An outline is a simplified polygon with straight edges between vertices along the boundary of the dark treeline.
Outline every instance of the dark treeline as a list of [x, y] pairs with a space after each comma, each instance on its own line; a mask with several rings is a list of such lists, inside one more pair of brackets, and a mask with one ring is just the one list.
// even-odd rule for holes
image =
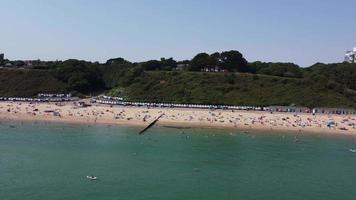
[[[123, 96], [127, 99], [151, 101], [172, 101], [184, 103], [217, 103], [255, 105], [269, 105], [273, 104], [315, 106], [333, 106], [352, 107], [356, 106], [356, 64], [341, 63], [331, 64], [323, 64], [319, 63], [307, 68], [301, 68], [297, 65], [292, 63], [275, 63], [255, 62], [249, 63], [239, 51], [227, 51], [210, 54], [199, 53], [190, 60], [177, 61], [172, 58], [163, 58], [159, 60], [150, 60], [146, 62], [131, 62], [121, 58], [109, 59], [106, 63], [91, 62], [78, 60], [54, 61], [47, 62], [39, 61], [32, 62], [30, 66], [26, 66], [26, 61], [5, 61], [12, 64], [10, 76], [6, 77], [6, 71], [2, 71], [3, 77], [0, 77], [0, 95], [13, 95], [20, 94], [29, 96], [34, 94], [38, 91], [58, 91], [71, 92], [85, 95], [106, 93]], [[15, 86], [4, 85], [13, 80], [21, 80], [20, 76], [27, 78]], [[22, 87], [32, 88], [33, 94], [28, 92], [20, 92]], [[50, 80], [51, 85], [42, 84], [41, 80], [46, 81]], [[36, 71], [42, 75], [33, 75], [33, 80], [28, 74], [36, 74]], [[269, 95], [273, 94], [283, 101]], [[21, 87], [21, 83], [27, 84]], [[17, 88], [12, 91], [12, 87]]]

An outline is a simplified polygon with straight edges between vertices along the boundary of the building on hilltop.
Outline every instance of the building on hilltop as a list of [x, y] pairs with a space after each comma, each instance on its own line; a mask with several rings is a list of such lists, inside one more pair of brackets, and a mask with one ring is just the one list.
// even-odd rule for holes
[[347, 51], [345, 57], [345, 62], [352, 63], [356, 63], [356, 47], [351, 51]]

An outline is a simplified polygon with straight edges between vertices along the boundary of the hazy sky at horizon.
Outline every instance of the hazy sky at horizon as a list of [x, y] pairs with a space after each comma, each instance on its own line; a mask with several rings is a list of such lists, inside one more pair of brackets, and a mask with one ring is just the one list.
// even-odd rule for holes
[[114, 57], [122, 57], [131, 61], [141, 61], [166, 57], [173, 57], [178, 60], [190, 59], [199, 52], [213, 52], [233, 49], [238, 50], [250, 61], [293, 62], [303, 66], [308, 66], [318, 62], [330, 63], [342, 61], [346, 50], [356, 47], [355, 0], [201, 0], [69, 0], [0, 0], [0, 18], [2, 22], [0, 34], [0, 50], [8, 59], [23, 59], [60, 60], [75, 58], [101, 62]]

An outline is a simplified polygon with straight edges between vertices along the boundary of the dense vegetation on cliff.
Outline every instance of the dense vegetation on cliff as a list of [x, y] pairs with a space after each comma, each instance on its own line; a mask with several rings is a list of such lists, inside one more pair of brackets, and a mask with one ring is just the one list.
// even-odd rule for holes
[[51, 75], [51, 73], [47, 70], [36, 70], [32, 69], [30, 70], [8, 69], [0, 69], [0, 96], [4, 96], [9, 97], [13, 96], [22, 97], [29, 97], [34, 96], [41, 92], [47, 93], [64, 92], [66, 89], [66, 83], [60, 81]]
[[[333, 64], [316, 64], [307, 68], [302, 68], [292, 63], [266, 63], [260, 62], [248, 63], [239, 52], [235, 51], [210, 54], [200, 53], [190, 61], [176, 61], [171, 58], [167, 59], [155, 60], [139, 63], [132, 63], [121, 58], [111, 59], [104, 64], [75, 60], [47, 62], [38, 66], [33, 66], [29, 69], [4, 68], [0, 70], [0, 96], [33, 96], [40, 92], [72, 92], [84, 95], [91, 95], [105, 93], [122, 96], [129, 100], [155, 102], [163, 102], [244, 105], [296, 105], [313, 107], [317, 106], [338, 107], [351, 107], [356, 108], [356, 64], [341, 63]], [[215, 73], [210, 71], [220, 71]]]
[[223, 74], [180, 72], [147, 72], [135, 79], [132, 84], [126, 87], [120, 87], [116, 90], [113, 90], [113, 94], [117, 94], [136, 101], [162, 102], [191, 103], [241, 105], [256, 105], [260, 106], [277, 105], [300, 105], [312, 107], [318, 106], [337, 107], [356, 107], [356, 93], [353, 91], [346, 92], [344, 88], [331, 88], [327, 85], [311, 80], [260, 75], [244, 74]]

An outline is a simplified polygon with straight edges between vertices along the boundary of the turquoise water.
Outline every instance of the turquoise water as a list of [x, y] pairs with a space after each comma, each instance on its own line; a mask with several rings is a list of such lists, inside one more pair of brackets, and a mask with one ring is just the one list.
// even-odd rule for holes
[[[153, 128], [143, 136], [136, 135], [140, 129], [110, 126], [95, 126], [79, 125], [18, 123], [12, 128], [9, 123], [3, 122], [0, 126], [0, 200], [20, 199], [33, 200], [94, 199], [109, 200], [113, 199], [134, 200], [149, 199], [160, 200], [175, 199], [179, 200], [198, 199], [210, 200], [225, 199], [255, 199], [288, 200], [301, 199], [326, 200], [333, 199], [344, 200], [356, 198], [356, 154], [348, 150], [355, 147], [356, 143], [351, 137], [307, 136], [299, 136], [299, 142], [294, 142], [294, 135], [286, 134], [262, 134], [254, 133], [244, 134], [237, 131], [213, 130], [191, 129], [183, 130], [164, 128]], [[99, 181], [89, 181], [85, 177], [92, 174], [99, 177]]]

